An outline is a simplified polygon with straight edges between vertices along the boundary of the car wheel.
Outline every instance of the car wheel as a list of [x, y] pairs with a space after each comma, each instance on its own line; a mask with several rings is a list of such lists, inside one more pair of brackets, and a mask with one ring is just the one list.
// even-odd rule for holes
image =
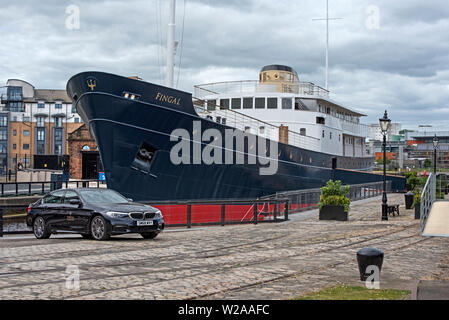
[[94, 240], [105, 240], [109, 239], [110, 236], [108, 232], [108, 225], [106, 220], [101, 216], [96, 216], [92, 219], [90, 227], [91, 235]]
[[141, 236], [145, 239], [153, 239], [159, 234], [156, 232], [147, 232], [145, 233], [141, 233]]
[[49, 238], [51, 234], [48, 229], [48, 227], [45, 222], [45, 221], [42, 217], [38, 216], [34, 221], [33, 226], [33, 232], [36, 238], [39, 239], [47, 239]]

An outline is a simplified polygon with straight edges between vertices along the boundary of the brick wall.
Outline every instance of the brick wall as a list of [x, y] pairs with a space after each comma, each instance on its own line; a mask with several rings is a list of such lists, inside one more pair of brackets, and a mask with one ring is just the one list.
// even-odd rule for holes
[[82, 179], [82, 153], [83, 147], [88, 146], [92, 150], [96, 150], [97, 146], [95, 141], [90, 134], [85, 125], [82, 125], [81, 127], [69, 134], [68, 143], [68, 150], [70, 157], [70, 177], [74, 179]]

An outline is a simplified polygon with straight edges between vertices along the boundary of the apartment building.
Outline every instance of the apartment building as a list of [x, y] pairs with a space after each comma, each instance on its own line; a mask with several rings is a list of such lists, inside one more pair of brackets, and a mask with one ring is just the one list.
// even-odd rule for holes
[[68, 135], [80, 127], [82, 122], [65, 90], [43, 89], [37, 89], [31, 84], [23, 80], [15, 79], [9, 79], [4, 87], [0, 87], [0, 174], [7, 172], [9, 168], [14, 171], [19, 163], [24, 167], [32, 166], [33, 155], [49, 154], [60, 155], [69, 153], [67, 142]]

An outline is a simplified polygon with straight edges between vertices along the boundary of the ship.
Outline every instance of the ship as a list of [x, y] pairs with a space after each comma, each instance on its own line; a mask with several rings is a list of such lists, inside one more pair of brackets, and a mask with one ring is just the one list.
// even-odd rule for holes
[[[252, 199], [272, 195], [278, 192], [322, 187], [329, 179], [337, 179], [346, 184], [382, 181], [383, 176], [370, 173], [375, 158], [365, 150], [367, 126], [359, 122], [363, 114], [330, 98], [329, 91], [310, 82], [300, 81], [298, 73], [288, 65], [272, 64], [261, 68], [258, 80], [236, 81], [195, 85], [193, 94], [169, 87], [151, 83], [135, 78], [94, 71], [80, 73], [70, 78], [66, 88], [79, 114], [88, 127], [98, 146], [108, 188], [114, 189], [129, 198], [140, 201], [169, 200]], [[393, 189], [402, 191], [405, 187], [403, 179], [391, 177]]]

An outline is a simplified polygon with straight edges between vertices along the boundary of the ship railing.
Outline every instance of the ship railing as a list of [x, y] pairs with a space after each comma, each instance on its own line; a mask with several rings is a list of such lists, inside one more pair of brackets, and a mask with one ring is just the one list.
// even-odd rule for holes
[[342, 128], [343, 132], [356, 135], [359, 136], [366, 137], [368, 134], [368, 126], [363, 124], [357, 123], [352, 122], [344, 119], [339, 119], [341, 120]]
[[279, 83], [261, 83], [256, 80], [245, 80], [241, 81], [220, 82], [196, 85], [194, 87], [194, 95], [199, 98], [204, 98], [208, 96], [220, 94], [234, 94], [236, 93], [241, 94], [264, 93], [291, 93], [303, 95], [329, 97], [329, 91], [310, 82], [293, 82], [279, 81]]
[[[199, 116], [221, 124], [229, 126], [247, 133], [263, 137], [270, 140], [279, 142], [279, 132], [280, 128], [278, 126], [265, 122], [231, 109], [221, 107], [217, 105], [206, 105], [205, 101], [195, 97], [196, 101], [195, 102], [197, 112]], [[290, 145], [315, 151], [320, 151], [320, 139], [288, 130], [288, 136], [287, 141], [281, 141]]]
[[[315, 188], [313, 189], [308, 189], [296, 190], [281, 192], [261, 198], [264, 199], [275, 199], [280, 198], [289, 200], [289, 211], [292, 213], [310, 210], [317, 209], [320, 201], [321, 188]], [[350, 185], [348, 196], [351, 201], [361, 200], [382, 195], [383, 189], [383, 181], [375, 182]], [[391, 192], [392, 180], [386, 181], [387, 192]]]

